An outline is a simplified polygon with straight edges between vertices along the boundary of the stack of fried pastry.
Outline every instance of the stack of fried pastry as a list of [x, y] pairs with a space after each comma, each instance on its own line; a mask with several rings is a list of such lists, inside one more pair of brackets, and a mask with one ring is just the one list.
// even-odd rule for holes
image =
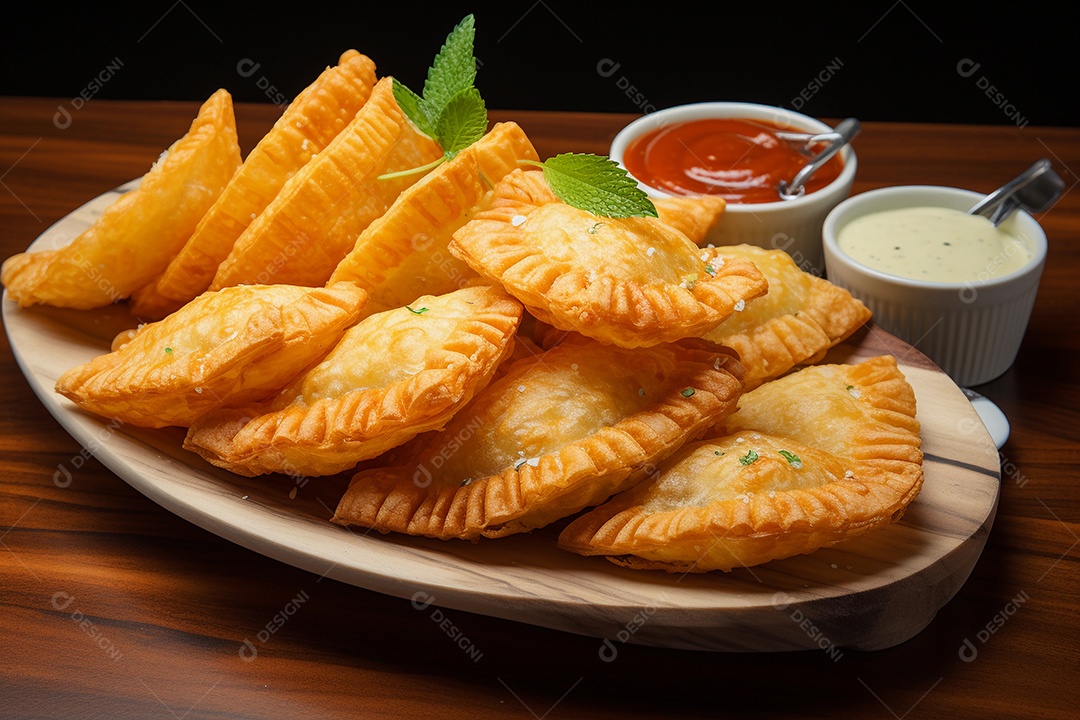
[[846, 291], [803, 271], [782, 251], [745, 246], [700, 247], [709, 228], [723, 220], [724, 201], [709, 197], [658, 200], [658, 217], [604, 218], [561, 202], [532, 163], [540, 159], [525, 133], [514, 123], [496, 124], [477, 142], [423, 174], [398, 172], [433, 164], [442, 150], [407, 119], [369, 58], [351, 50], [303, 91], [241, 163], [229, 94], [219, 90], [203, 107], [190, 129], [144, 177], [66, 248], [9, 257], [2, 270], [8, 297], [24, 306], [40, 304], [89, 309], [127, 298], [135, 317], [151, 321], [118, 337], [111, 351], [60, 376], [55, 389], [87, 411], [145, 427], [187, 427], [184, 446], [214, 465], [245, 475], [326, 476], [365, 467], [353, 477], [332, 521], [437, 538], [495, 538], [528, 531], [582, 513], [562, 530], [559, 546], [576, 553], [605, 556], [627, 567], [688, 571], [728, 570], [814, 550], [896, 520], [919, 491], [922, 474], [914, 394], [891, 356], [853, 365], [818, 365], [824, 354], [868, 321], [869, 311]]

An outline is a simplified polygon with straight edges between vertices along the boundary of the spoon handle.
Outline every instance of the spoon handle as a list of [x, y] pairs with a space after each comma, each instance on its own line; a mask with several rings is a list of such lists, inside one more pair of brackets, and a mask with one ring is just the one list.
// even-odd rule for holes
[[995, 207], [993, 211], [989, 216], [989, 219], [994, 226], [997, 227], [1014, 212], [1022, 207], [1021, 203], [1017, 200], [1015, 196], [1011, 196], [1006, 198]]
[[829, 160], [856, 136], [861, 128], [860, 122], [854, 118], [847, 118], [839, 123], [833, 130], [837, 137], [796, 174], [790, 184], [782, 181], [779, 188], [781, 199], [793, 199], [802, 195], [805, 191], [803, 186], [815, 172]]
[[977, 214], [987, 216], [996, 227], [1017, 209], [1023, 208], [1031, 212], [1041, 212], [1051, 205], [1060, 195], [1064, 187], [1064, 182], [1053, 170], [1049, 160], [1044, 158], [1037, 161], [1023, 173], [991, 193], [969, 210], [969, 214]]

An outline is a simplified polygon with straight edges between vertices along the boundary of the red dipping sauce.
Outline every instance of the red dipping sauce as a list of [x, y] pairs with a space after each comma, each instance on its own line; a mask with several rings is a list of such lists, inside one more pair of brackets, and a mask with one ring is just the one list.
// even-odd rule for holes
[[[789, 130], [764, 121], [732, 118], [697, 120], [671, 124], [636, 138], [626, 148], [622, 161], [629, 173], [645, 184], [670, 194], [682, 196], [715, 195], [734, 203], [781, 202], [777, 187], [782, 180], [790, 182], [809, 159], [775, 136], [775, 132]], [[831, 184], [843, 170], [843, 161], [838, 153], [815, 173], [804, 186], [807, 194]]]

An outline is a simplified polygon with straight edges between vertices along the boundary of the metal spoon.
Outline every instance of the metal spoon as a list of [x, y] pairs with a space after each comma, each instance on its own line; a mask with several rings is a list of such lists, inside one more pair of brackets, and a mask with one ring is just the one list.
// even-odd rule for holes
[[806, 165], [800, 169], [791, 182], [781, 181], [778, 188], [780, 198], [784, 200], [793, 200], [805, 194], [805, 184], [814, 173], [846, 145], [857, 135], [861, 128], [860, 122], [854, 118], [847, 118], [839, 123], [833, 132], [814, 137], [831, 137], [829, 144]]
[[1053, 169], [1049, 160], [1044, 158], [1039, 160], [1020, 175], [988, 195], [969, 210], [968, 214], [986, 216], [996, 227], [1018, 209], [1022, 208], [1032, 213], [1042, 212], [1050, 207], [1060, 196], [1066, 184]]
[[775, 132], [775, 137], [784, 142], [797, 152], [809, 158], [815, 157], [814, 147], [823, 143], [832, 142], [840, 138], [840, 134], [834, 131], [819, 133], [808, 133], [784, 131]]

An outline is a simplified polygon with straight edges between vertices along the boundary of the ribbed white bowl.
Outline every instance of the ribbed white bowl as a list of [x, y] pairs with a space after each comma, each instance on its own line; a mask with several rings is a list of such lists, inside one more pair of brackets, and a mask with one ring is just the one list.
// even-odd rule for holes
[[1003, 374], [1015, 360], [1031, 314], [1045, 261], [1047, 245], [1044, 231], [1031, 215], [1020, 210], [1001, 226], [1008, 232], [1024, 238], [1033, 256], [1031, 262], [1013, 273], [977, 283], [940, 283], [911, 280], [882, 273], [854, 261], [839, 248], [836, 238], [845, 224], [856, 217], [875, 212], [914, 206], [934, 206], [966, 210], [984, 197], [979, 193], [953, 188], [930, 186], [904, 186], [879, 189], [853, 196], [836, 207], [826, 218], [823, 229], [823, 245], [827, 278], [862, 300], [873, 313], [874, 321], [884, 329], [914, 345], [935, 362], [962, 387], [987, 382]]

